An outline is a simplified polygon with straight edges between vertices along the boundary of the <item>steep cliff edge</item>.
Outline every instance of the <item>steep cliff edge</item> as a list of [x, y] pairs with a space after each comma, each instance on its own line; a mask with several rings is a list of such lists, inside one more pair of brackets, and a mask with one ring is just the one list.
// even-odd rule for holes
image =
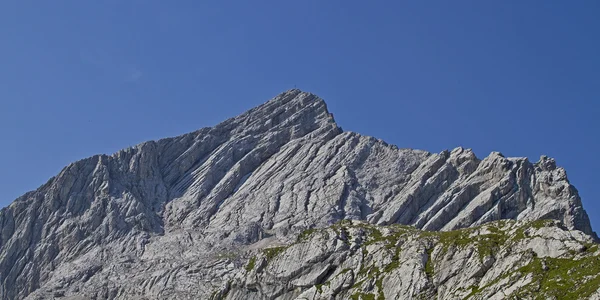
[[0, 299], [81, 295], [90, 298], [174, 297], [207, 292], [226, 282], [214, 276], [223, 266], [209, 266], [215, 257], [275, 243], [289, 243], [296, 234], [310, 228], [325, 227], [344, 219], [361, 220], [377, 225], [404, 224], [431, 231], [465, 228], [500, 219], [528, 220], [557, 219], [569, 230], [577, 230], [595, 236], [576, 190], [568, 181], [565, 172], [550, 158], [542, 157], [539, 162], [531, 163], [525, 158], [507, 158], [496, 152], [480, 161], [470, 150], [461, 148], [434, 154], [419, 150], [401, 149], [377, 139], [343, 131], [337, 126], [324, 101], [313, 94], [292, 89], [243, 114], [215, 126], [176, 137], [147, 142], [111, 155], [99, 155], [73, 163], [37, 190], [24, 195], [0, 211]]

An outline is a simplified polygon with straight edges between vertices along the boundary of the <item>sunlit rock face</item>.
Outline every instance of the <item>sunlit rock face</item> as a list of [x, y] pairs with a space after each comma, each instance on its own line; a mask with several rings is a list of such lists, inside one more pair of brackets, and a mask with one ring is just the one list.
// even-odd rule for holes
[[[0, 299], [80, 297], [84, 299], [191, 298], [224, 297], [214, 291], [225, 291], [241, 273], [248, 257], [266, 247], [289, 244], [305, 229], [327, 227], [341, 220], [357, 220], [380, 226], [403, 224], [430, 231], [445, 231], [476, 226], [500, 219], [527, 221], [555, 219], [568, 231], [577, 230], [596, 238], [576, 190], [568, 181], [564, 169], [558, 167], [552, 158], [543, 157], [535, 164], [524, 158], [507, 158], [496, 151], [480, 161], [469, 149], [459, 148], [437, 154], [419, 150], [401, 149], [377, 139], [342, 130], [335, 122], [324, 101], [315, 95], [294, 89], [283, 93], [261, 105], [215, 126], [172, 138], [146, 142], [110, 155], [98, 155], [71, 164], [37, 190], [25, 194], [0, 212]], [[256, 297], [291, 299], [289, 294], [252, 293]], [[297, 286], [300, 292], [309, 287], [313, 280]], [[237, 289], [229, 297], [249, 291]], [[314, 280], [318, 281], [328, 276], [326, 272]]]
[[396, 225], [380, 226], [354, 221], [339, 222], [327, 228], [306, 231], [293, 243], [284, 246], [268, 248], [250, 257], [246, 266], [229, 279], [228, 284], [215, 292], [216, 298], [237, 299], [426, 299], [597, 299], [600, 282], [600, 250], [591, 237], [579, 231], [567, 230], [558, 220], [526, 221], [500, 220], [456, 231], [421, 231], [412, 227]]

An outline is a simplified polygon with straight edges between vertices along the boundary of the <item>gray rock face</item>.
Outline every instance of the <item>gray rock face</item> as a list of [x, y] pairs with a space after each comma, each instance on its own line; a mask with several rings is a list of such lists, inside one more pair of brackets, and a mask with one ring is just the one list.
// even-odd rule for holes
[[252, 258], [244, 271], [240, 271], [219, 294], [224, 299], [246, 299], [248, 294], [257, 299], [483, 299], [596, 299], [600, 286], [600, 252], [591, 237], [578, 231], [569, 231], [557, 221], [516, 222], [511, 220], [490, 222], [477, 227], [449, 232], [425, 232], [402, 226], [375, 226], [355, 221], [339, 223], [328, 228], [305, 233], [297, 241], [288, 246], [268, 249]]
[[[557, 167], [553, 159], [543, 157], [535, 164], [524, 158], [507, 158], [496, 152], [480, 161], [469, 149], [460, 148], [436, 154], [418, 150], [401, 149], [377, 139], [343, 131], [337, 126], [324, 101], [313, 94], [292, 89], [243, 114], [215, 126], [176, 137], [147, 142], [111, 155], [99, 155], [73, 163], [37, 190], [24, 195], [0, 211], [0, 299], [44, 298], [80, 296], [85, 299], [204, 298], [232, 281], [245, 262], [224, 257], [242, 257], [249, 251], [291, 242], [299, 232], [312, 227], [325, 227], [343, 219], [360, 220], [379, 225], [404, 224], [427, 230], [450, 230], [475, 226], [499, 219], [523, 220], [556, 219], [568, 229], [595, 236], [576, 190], [568, 181], [564, 169]], [[317, 279], [330, 271], [314, 270]], [[351, 279], [339, 278], [341, 286]], [[268, 294], [260, 292], [257, 299]]]

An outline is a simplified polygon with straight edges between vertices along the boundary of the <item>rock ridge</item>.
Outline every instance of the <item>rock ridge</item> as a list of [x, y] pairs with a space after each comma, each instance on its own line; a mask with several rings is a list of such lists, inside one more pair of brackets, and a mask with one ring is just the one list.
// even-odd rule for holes
[[[208, 281], [212, 273], [201, 271], [218, 254], [236, 253], [253, 245], [257, 249], [267, 245], [289, 243], [298, 233], [311, 228], [322, 228], [343, 220], [359, 220], [381, 226], [403, 224], [430, 231], [447, 231], [476, 226], [503, 219], [526, 221], [553, 219], [561, 222], [567, 230], [578, 230], [596, 238], [576, 189], [568, 181], [565, 170], [557, 166], [554, 160], [544, 156], [534, 164], [526, 158], [508, 158], [497, 152], [479, 160], [470, 149], [458, 148], [436, 154], [420, 150], [402, 149], [375, 138], [344, 131], [338, 126], [323, 100], [316, 95], [293, 89], [220, 124], [175, 137], [142, 143], [110, 155], [98, 155], [72, 163], [38, 189], [25, 194], [0, 211], [0, 299], [48, 298], [85, 293], [87, 298], [131, 299], [135, 297], [166, 298], [214, 289], [215, 282]], [[143, 271], [150, 279], [140, 279], [136, 274]], [[84, 286], [93, 281], [92, 292]]]

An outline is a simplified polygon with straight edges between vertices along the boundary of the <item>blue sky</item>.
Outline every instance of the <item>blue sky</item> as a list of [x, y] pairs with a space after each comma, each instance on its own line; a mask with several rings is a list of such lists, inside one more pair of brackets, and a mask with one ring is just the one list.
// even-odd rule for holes
[[0, 4], [0, 205], [5, 206], [22, 194], [39, 186], [70, 162], [99, 153], [110, 153], [146, 140], [176, 135], [216, 124], [295, 86], [323, 97], [342, 128], [384, 139], [399, 146], [437, 152], [459, 146], [471, 148], [482, 158], [495, 149], [509, 156], [526, 156], [536, 162], [542, 153], [556, 158], [559, 165], [566, 168], [571, 182], [577, 187], [596, 230], [600, 230], [599, 142], [600, 117], [600, 1], [372, 1], [146, 1], [5, 1]]

